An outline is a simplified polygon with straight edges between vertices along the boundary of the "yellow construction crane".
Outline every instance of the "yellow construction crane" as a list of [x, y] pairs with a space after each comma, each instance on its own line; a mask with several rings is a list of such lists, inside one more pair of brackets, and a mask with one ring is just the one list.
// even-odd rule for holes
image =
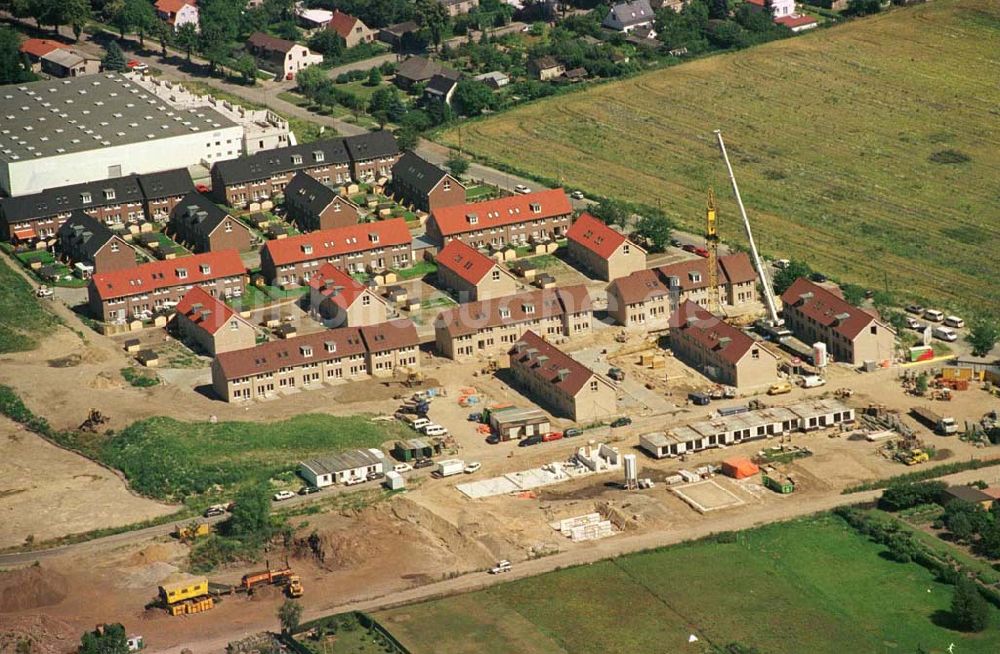
[[706, 229], [705, 236], [708, 255], [707, 261], [708, 275], [708, 309], [714, 315], [720, 313], [719, 298], [719, 285], [718, 252], [719, 237], [717, 230], [717, 214], [713, 189], [709, 188], [706, 212]]

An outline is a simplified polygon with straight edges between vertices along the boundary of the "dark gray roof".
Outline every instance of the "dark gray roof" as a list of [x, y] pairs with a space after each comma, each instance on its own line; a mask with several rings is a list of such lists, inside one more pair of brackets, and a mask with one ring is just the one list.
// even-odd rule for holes
[[[81, 209], [85, 209], [112, 204], [139, 203], [143, 198], [136, 176], [128, 176], [83, 183], [49, 189], [33, 194], [0, 199], [0, 213], [9, 222], [25, 221]], [[114, 197], [107, 197], [106, 191], [112, 192]]]
[[429, 94], [445, 97], [457, 85], [457, 79], [446, 76], [447, 75], [437, 74], [429, 81], [425, 89]]
[[161, 172], [138, 175], [138, 182], [144, 197], [148, 200], [183, 195], [194, 190], [192, 179], [186, 167]]
[[[221, 178], [224, 185], [228, 185], [264, 179], [273, 175], [317, 166], [322, 163], [347, 164], [350, 160], [343, 138], [337, 138], [282, 148], [262, 151], [250, 156], [229, 160], [216, 162], [213, 169]], [[322, 161], [316, 161], [316, 152], [322, 152]]]
[[400, 37], [408, 33], [419, 31], [419, 25], [414, 21], [406, 21], [404, 22], [392, 25], [382, 28], [382, 31], [392, 34], [398, 37]]
[[185, 195], [172, 211], [170, 221], [175, 230], [185, 235], [190, 239], [196, 235], [208, 236], [218, 227], [228, 214], [196, 190]]
[[77, 257], [81, 255], [88, 260], [92, 260], [100, 248], [107, 244], [115, 235], [104, 223], [79, 210], [74, 210], [69, 218], [60, 227], [58, 231], [60, 242], [67, 243]]
[[429, 193], [448, 173], [444, 170], [418, 156], [413, 152], [406, 152], [392, 168], [393, 183], [398, 182], [425, 194]]
[[325, 185], [305, 172], [298, 172], [284, 189], [284, 195], [287, 203], [291, 202], [298, 206], [302, 207], [312, 215], [318, 215], [336, 199], [337, 193], [331, 188]]
[[370, 159], [388, 157], [398, 155], [399, 148], [394, 136], [388, 131], [382, 130], [344, 138], [344, 144], [352, 161], [362, 161]]
[[430, 60], [424, 57], [413, 56], [408, 58], [397, 66], [396, 76], [418, 82], [428, 80], [440, 71], [442, 67], [438, 62]]

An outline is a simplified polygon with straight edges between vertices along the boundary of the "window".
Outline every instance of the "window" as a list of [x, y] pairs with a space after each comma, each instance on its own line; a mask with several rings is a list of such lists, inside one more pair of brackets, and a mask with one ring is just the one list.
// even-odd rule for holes
[[627, 244], [624, 244], [623, 250], [624, 254], [629, 254], [630, 252], [630, 245], [626, 243]]
[[119, 246], [117, 242], [113, 241], [111, 242], [110, 251], [113, 252], [118, 252], [119, 250]]
[[109, 189], [103, 190], [105, 200], [114, 200], [116, 196], [114, 189]]
[[595, 392], [598, 391], [599, 385], [597, 381], [595, 380], [591, 380], [590, 384], [590, 388], [591, 392]]
[[180, 279], [184, 279], [187, 278], [187, 270], [183, 268], [180, 268], [176, 270], [177, 277]]
[[230, 326], [230, 330], [235, 331], [239, 329], [239, 325], [238, 321], [234, 319], [234, 320], [230, 321], [229, 326]]
[[443, 183], [443, 190], [446, 191], [450, 191], [451, 189], [451, 184], [450, 180], [446, 178]]
[[92, 202], [92, 198], [91, 193], [87, 192], [83, 192], [82, 194], [81, 192], [81, 202], [84, 204], [88, 204]]
[[500, 281], [501, 277], [501, 272], [498, 270], [493, 270], [491, 275], [493, 281]]
[[874, 335], [877, 334], [877, 327], [874, 325], [873, 324], [870, 328], [870, 334]]
[[293, 165], [301, 165], [303, 160], [301, 155], [295, 154], [296, 155], [292, 155], [292, 161]]
[[211, 273], [211, 268], [209, 264], [201, 264], [199, 267], [201, 274], [205, 274], [206, 275]]
[[224, 230], [226, 233], [230, 233], [233, 231], [231, 223], [228, 220], [225, 224]]

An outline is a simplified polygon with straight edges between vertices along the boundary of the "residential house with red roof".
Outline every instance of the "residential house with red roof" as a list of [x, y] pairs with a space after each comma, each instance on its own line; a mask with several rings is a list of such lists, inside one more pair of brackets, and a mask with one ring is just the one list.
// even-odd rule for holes
[[184, 24], [192, 24], [196, 30], [200, 30], [199, 21], [199, 11], [195, 0], [156, 0], [155, 5], [158, 16], [176, 31], [180, 29]]
[[517, 292], [518, 284], [514, 275], [502, 267], [494, 260], [459, 240], [452, 240], [434, 257], [437, 268], [437, 278], [440, 286], [455, 294], [459, 302], [466, 302], [490, 299], [512, 295]]
[[396, 368], [419, 369], [419, 339], [412, 321], [400, 320], [372, 326], [331, 329], [287, 339], [273, 341], [250, 348], [223, 353], [216, 356], [211, 366], [213, 388], [219, 398], [229, 403], [268, 397], [278, 394], [318, 388], [328, 384], [364, 379], [374, 375], [391, 375]]
[[313, 53], [304, 45], [269, 35], [262, 32], [255, 32], [247, 39], [247, 47], [260, 58], [262, 67], [268, 68], [280, 75], [280, 79], [293, 79], [298, 72], [307, 67], [323, 63], [323, 55]]
[[335, 9], [329, 22], [326, 27], [340, 36], [346, 48], [352, 48], [360, 44], [374, 42], [377, 33], [359, 19]]
[[670, 344], [675, 356], [716, 382], [734, 387], [741, 391], [752, 391], [766, 388], [778, 380], [778, 356], [740, 330], [719, 319], [693, 301], [687, 299], [670, 319]]
[[891, 362], [894, 356], [896, 332], [878, 317], [850, 304], [834, 292], [805, 278], [799, 278], [782, 294], [783, 312], [786, 327], [807, 344], [822, 342], [826, 344], [828, 354], [833, 360], [860, 366], [866, 361], [874, 361], [880, 364]]
[[566, 233], [569, 256], [576, 261], [593, 275], [605, 281], [610, 281], [646, 269], [646, 251], [632, 242], [619, 232], [585, 211], [576, 220]]
[[[690, 300], [703, 307], [708, 307], [708, 259], [699, 258], [646, 270], [641, 270], [615, 280], [608, 286], [608, 313], [618, 324], [628, 327], [641, 326], [647, 329], [665, 328], [670, 314], [670, 288], [677, 288], [678, 304]], [[719, 304], [723, 309], [744, 307], [757, 302], [757, 276], [748, 256], [743, 252], [719, 257]]]
[[256, 330], [250, 322], [241, 316], [220, 299], [210, 294], [199, 286], [193, 286], [183, 297], [177, 306], [174, 320], [176, 329], [183, 340], [193, 342], [203, 351], [213, 356], [226, 352], [253, 347], [256, 342]]
[[383, 323], [388, 319], [389, 303], [373, 290], [342, 271], [330, 263], [325, 263], [309, 280], [310, 292], [309, 310], [312, 317], [329, 328], [346, 327], [355, 327]]
[[261, 250], [261, 271], [268, 284], [283, 286], [306, 285], [324, 263], [330, 263], [349, 274], [378, 270], [406, 268], [412, 263], [412, 237], [404, 219], [395, 218], [387, 220], [322, 230], [283, 239], [268, 241]]
[[204, 288], [211, 296], [226, 298], [241, 295], [245, 285], [246, 270], [237, 250], [225, 250], [142, 264], [130, 269], [94, 274], [88, 285], [89, 307], [91, 315], [106, 322], [119, 322], [135, 319], [178, 304], [185, 294], [196, 285]]
[[563, 237], [571, 224], [573, 211], [569, 198], [561, 188], [532, 193], [515, 195], [488, 201], [436, 208], [427, 223], [426, 230], [427, 238], [441, 247], [451, 240], [461, 240], [472, 247], [497, 249], [510, 245], [525, 245], [529, 243], [547, 243]]
[[593, 371], [556, 347], [534, 332], [529, 330], [522, 335], [510, 350], [510, 371], [517, 385], [536, 403], [550, 408], [553, 413], [581, 423], [587, 423], [613, 415], [617, 412], [617, 389], [611, 381]]
[[455, 360], [467, 360], [478, 355], [492, 355], [506, 352], [528, 329], [552, 339], [566, 338], [591, 332], [593, 325], [593, 309], [587, 288], [583, 284], [565, 287], [531, 291], [514, 295], [469, 303], [443, 311], [435, 321], [435, 340], [437, 349], [442, 355]]

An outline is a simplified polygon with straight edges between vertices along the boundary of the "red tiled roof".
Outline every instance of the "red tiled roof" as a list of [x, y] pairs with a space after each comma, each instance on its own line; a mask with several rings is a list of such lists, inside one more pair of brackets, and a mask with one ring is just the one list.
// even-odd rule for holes
[[309, 284], [313, 289], [322, 294], [341, 308], [348, 309], [368, 288], [330, 263], [325, 263], [310, 279]]
[[368, 352], [376, 353], [386, 351], [417, 346], [419, 345], [419, 338], [414, 323], [407, 319], [398, 319], [378, 324], [359, 327]]
[[250, 348], [221, 353], [216, 356], [215, 361], [226, 379], [235, 379], [268, 372], [274, 372], [283, 367], [292, 367], [314, 362], [329, 361], [343, 357], [364, 354], [365, 348], [359, 329], [351, 326], [337, 329], [326, 330], [293, 338], [272, 341]]
[[[681, 291], [688, 291], [708, 287], [708, 262], [706, 258], [699, 258], [659, 267], [655, 270], [665, 279], [672, 276], [678, 277]], [[720, 277], [720, 283], [737, 284], [756, 280], [756, 274], [747, 254], [743, 252], [719, 257], [718, 261]], [[692, 274], [696, 275], [697, 281], [692, 281]]]
[[548, 382], [571, 396], [575, 396], [596, 375], [593, 371], [546, 341], [529, 329], [521, 337], [509, 352], [512, 363], [517, 362], [534, 376]]
[[799, 278], [786, 290], [781, 299], [786, 308], [791, 307], [821, 325], [832, 328], [846, 338], [851, 341], [876, 319], [864, 311], [850, 304], [827, 289], [804, 278]]
[[[480, 202], [435, 209], [432, 216], [441, 234], [447, 236], [512, 224], [567, 215], [573, 211], [568, 197], [562, 189], [554, 189]], [[538, 212], [532, 212], [532, 205], [537, 206]]]
[[196, 5], [195, 0], [157, 0], [155, 4], [156, 9], [162, 12], [167, 13], [175, 14], [186, 5]]
[[604, 259], [608, 259], [620, 246], [628, 240], [625, 236], [602, 222], [590, 214], [584, 211], [576, 220], [566, 234], [568, 239], [577, 243]]
[[677, 330], [696, 342], [706, 350], [714, 351], [718, 357], [733, 364], [739, 362], [756, 343], [753, 339], [738, 329], [721, 320], [692, 301], [686, 300], [670, 319], [671, 330]]
[[219, 299], [213, 296], [199, 286], [194, 286], [184, 296], [176, 308], [177, 313], [183, 315], [193, 323], [211, 334], [215, 334], [220, 328], [227, 324], [229, 320], [235, 316], [242, 320], [229, 306]]
[[91, 278], [91, 283], [102, 300], [114, 299], [181, 285], [194, 285], [220, 278], [244, 275], [246, 270], [237, 250], [225, 250], [148, 263], [129, 269], [96, 274]]
[[581, 284], [567, 287], [538, 290], [487, 300], [469, 303], [441, 312], [435, 321], [435, 328], [445, 328], [451, 337], [477, 333], [480, 329], [496, 327], [507, 324], [514, 324], [591, 310], [591, 301], [586, 286]]
[[[268, 241], [264, 246], [275, 265], [285, 265], [305, 261], [331, 257], [374, 249], [409, 244], [413, 241], [404, 218], [394, 218], [389, 220], [338, 227], [314, 232], [284, 239]], [[311, 247], [311, 253], [305, 252]]]
[[52, 52], [57, 49], [69, 50], [69, 46], [53, 40], [32, 38], [22, 42], [19, 48], [21, 52], [39, 58]]
[[745, 0], [750, 4], [751, 4], [755, 5], [759, 7], [765, 7], [765, 0]]
[[775, 18], [773, 22], [777, 24], [783, 25], [791, 29], [792, 28], [818, 24], [816, 19], [806, 15], [800, 15], [798, 16], [787, 16]]
[[355, 17], [335, 9], [328, 25], [328, 29], [333, 30], [342, 37], [346, 39], [350, 34], [355, 25], [359, 20]]
[[495, 261], [460, 240], [453, 240], [444, 246], [435, 259], [437, 265], [448, 269], [467, 282], [474, 285], [478, 284], [489, 271], [497, 265]]
[[636, 304], [654, 298], [661, 297], [669, 294], [669, 290], [663, 281], [657, 274], [655, 270], [646, 269], [635, 272], [627, 276], [615, 279], [611, 286], [611, 292], [615, 293], [625, 305]]

